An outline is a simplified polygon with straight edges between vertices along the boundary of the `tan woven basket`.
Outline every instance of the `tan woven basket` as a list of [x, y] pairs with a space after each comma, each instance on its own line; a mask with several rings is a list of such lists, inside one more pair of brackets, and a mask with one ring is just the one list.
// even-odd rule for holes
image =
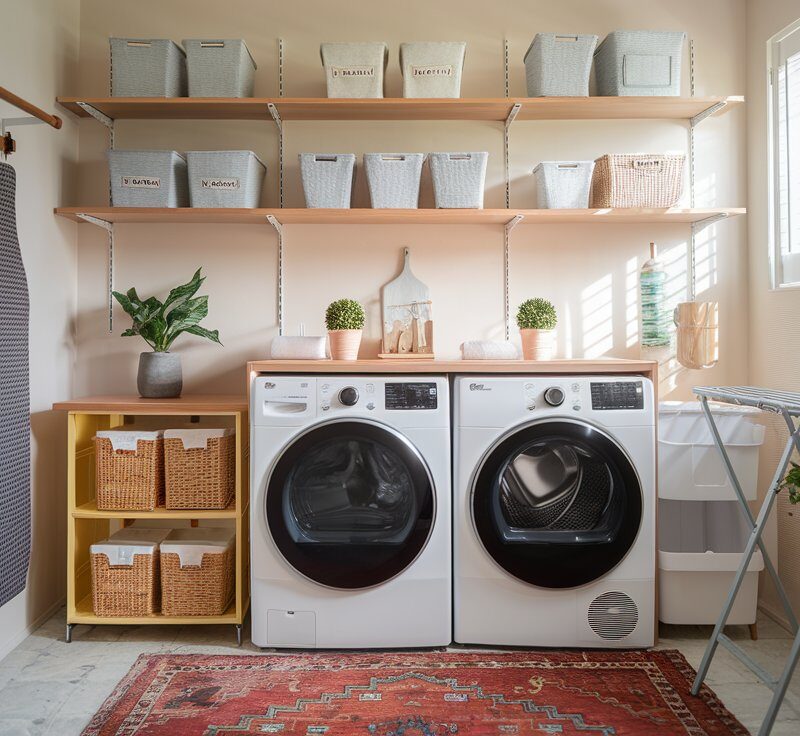
[[114, 450], [111, 440], [107, 438], [95, 437], [96, 468], [96, 505], [99, 510], [152, 510], [164, 503], [163, 439], [143, 440], [138, 441], [136, 450]]
[[592, 180], [591, 201], [591, 208], [631, 207], [652, 208], [662, 208], [671, 207], [678, 203], [683, 193], [685, 154], [609, 154], [596, 159]]
[[164, 438], [165, 466], [166, 507], [170, 509], [223, 509], [229, 506], [234, 497], [235, 481], [235, 435], [208, 438], [205, 448], [185, 448], [182, 440], [178, 438]]
[[166, 616], [186, 616], [221, 615], [226, 611], [234, 592], [234, 549], [230, 547], [219, 553], [203, 553], [201, 566], [181, 566], [179, 554], [174, 552], [161, 552], [161, 563], [162, 614]]
[[110, 617], [146, 616], [156, 613], [159, 607], [159, 561], [158, 550], [150, 554], [134, 554], [132, 565], [110, 565], [107, 555], [103, 553], [91, 553], [92, 595], [94, 615]]

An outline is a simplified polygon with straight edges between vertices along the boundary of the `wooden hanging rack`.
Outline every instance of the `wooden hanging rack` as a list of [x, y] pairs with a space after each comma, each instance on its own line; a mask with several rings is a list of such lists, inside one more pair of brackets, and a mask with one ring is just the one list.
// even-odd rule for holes
[[24, 117], [0, 118], [0, 151], [6, 158], [16, 151], [16, 143], [7, 129], [14, 126], [44, 123], [58, 130], [62, 127], [62, 119], [56, 115], [52, 115], [15, 94], [5, 88], [0, 87], [0, 99], [18, 108], [28, 115]]

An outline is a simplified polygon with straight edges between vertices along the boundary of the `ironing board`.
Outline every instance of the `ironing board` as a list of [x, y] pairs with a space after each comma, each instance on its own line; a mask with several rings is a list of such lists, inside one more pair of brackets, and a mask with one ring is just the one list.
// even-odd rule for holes
[[[770, 733], [800, 655], [800, 632], [797, 620], [784, 588], [768, 555], [762, 536], [767, 521], [778, 494], [793, 452], [800, 449], [800, 394], [752, 387], [698, 387], [693, 390], [698, 397], [727, 474], [742, 509], [752, 528], [743, 556], [719, 618], [707, 646], [691, 691], [694, 696], [698, 694], [719, 644], [721, 644], [746, 666], [773, 691], [773, 696], [759, 731], [759, 736], [766, 736]], [[756, 519], [752, 515], [708, 404], [709, 399], [720, 402], [753, 407], [783, 416], [789, 432], [789, 437], [772, 481]], [[756, 547], [761, 550], [766, 568], [773, 581], [795, 636], [790, 653], [780, 677], [776, 679], [722, 632], [724, 628]]]

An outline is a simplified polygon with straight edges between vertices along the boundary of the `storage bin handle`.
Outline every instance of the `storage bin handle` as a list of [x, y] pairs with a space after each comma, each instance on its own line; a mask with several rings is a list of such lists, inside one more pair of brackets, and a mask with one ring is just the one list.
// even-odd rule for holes
[[577, 42], [579, 39], [577, 35], [560, 35], [556, 34], [554, 39], [558, 42]]
[[448, 156], [449, 160], [453, 161], [464, 160], [472, 160], [472, 155], [468, 153], [463, 153], [461, 154], [449, 154]]
[[224, 48], [225, 44], [225, 41], [203, 41], [199, 44], [201, 48]]
[[334, 162], [338, 161], [338, 155], [315, 155], [315, 162]]
[[144, 47], [148, 48], [152, 46], [150, 41], [127, 41], [127, 47]]
[[381, 158], [382, 161], [405, 161], [407, 156], [403, 155], [382, 155]]
[[574, 170], [579, 168], [579, 165], [576, 163], [560, 163], [556, 165], [558, 170]]

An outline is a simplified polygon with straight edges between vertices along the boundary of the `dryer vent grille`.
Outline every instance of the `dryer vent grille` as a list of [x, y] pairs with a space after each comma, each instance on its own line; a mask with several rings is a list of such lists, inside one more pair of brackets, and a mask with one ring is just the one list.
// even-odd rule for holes
[[608, 640], [619, 640], [631, 634], [637, 626], [639, 614], [637, 606], [633, 599], [623, 592], [613, 591], [604, 593], [593, 600], [589, 607], [588, 614], [588, 621], [591, 628], [600, 638]]

